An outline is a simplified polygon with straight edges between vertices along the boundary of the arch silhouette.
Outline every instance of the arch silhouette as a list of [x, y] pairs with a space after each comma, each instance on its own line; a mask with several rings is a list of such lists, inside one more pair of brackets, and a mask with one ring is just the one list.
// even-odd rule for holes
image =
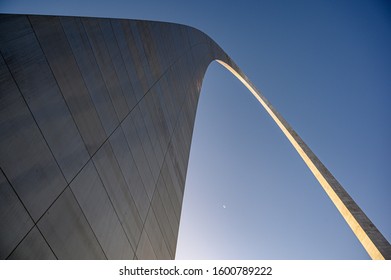
[[69, 259], [174, 258], [193, 126], [202, 79], [210, 62], [216, 60], [240, 80], [258, 100], [280, 128], [315, 176], [371, 257], [375, 259], [391, 259], [391, 246], [349, 195], [304, 142], [216, 42], [199, 30], [183, 25], [149, 21], [56, 16], [0, 15], [0, 183], [2, 190], [0, 201], [0, 222], [3, 226], [0, 236], [0, 258]]

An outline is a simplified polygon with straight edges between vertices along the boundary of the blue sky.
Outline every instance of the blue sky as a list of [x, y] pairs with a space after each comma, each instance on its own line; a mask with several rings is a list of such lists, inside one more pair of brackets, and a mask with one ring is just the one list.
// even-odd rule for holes
[[[183, 23], [200, 29], [214, 39], [231, 57], [285, 118], [329, 169], [389, 241], [391, 240], [391, 187], [389, 182], [391, 149], [391, 109], [391, 5], [384, 1], [174, 1], [142, 1], [142, 4], [131, 1], [56, 1], [0, 0], [0, 12], [92, 16], [144, 19]], [[217, 63], [212, 63], [205, 76], [194, 132], [177, 251], [177, 259], [367, 259], [368, 256], [320, 186], [280, 131], [245, 87]]]

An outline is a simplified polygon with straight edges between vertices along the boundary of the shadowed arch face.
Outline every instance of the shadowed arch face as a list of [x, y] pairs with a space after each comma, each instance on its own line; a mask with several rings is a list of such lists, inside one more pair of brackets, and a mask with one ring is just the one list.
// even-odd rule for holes
[[194, 119], [203, 77], [210, 62], [216, 60], [237, 77], [256, 97], [294, 146], [353, 230], [372, 258], [390, 258], [390, 245], [328, 171], [287, 123], [252, 84], [225, 52], [209, 37], [196, 29], [182, 25], [148, 21], [71, 17], [12, 15], [0, 15], [0, 75], [1, 81], [0, 140], [1, 224], [5, 225], [0, 237], [0, 258], [21, 259], [170, 259], [174, 258]]

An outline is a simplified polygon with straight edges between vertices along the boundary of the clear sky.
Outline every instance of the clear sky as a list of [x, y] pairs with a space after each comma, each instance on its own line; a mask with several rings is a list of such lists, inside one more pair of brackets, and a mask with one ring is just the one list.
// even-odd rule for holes
[[[157, 20], [186, 24], [200, 29], [213, 38], [232, 58], [292, 126], [350, 194], [387, 239], [391, 242], [391, 187], [390, 182], [391, 132], [391, 5], [386, 1], [300, 1], [138, 1], [108, 1], [0, 0], [0, 12], [113, 17]], [[194, 131], [177, 251], [177, 259], [368, 259], [367, 254], [333, 205], [293, 148], [255, 99], [232, 75], [216, 63], [212, 63], [205, 76]]]

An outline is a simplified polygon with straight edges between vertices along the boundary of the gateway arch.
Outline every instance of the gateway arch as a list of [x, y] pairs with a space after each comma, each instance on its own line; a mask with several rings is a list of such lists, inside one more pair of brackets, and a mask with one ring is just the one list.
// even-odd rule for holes
[[0, 225], [0, 259], [174, 259], [175, 255], [185, 181], [196, 109], [203, 78], [209, 64], [215, 59], [240, 80], [263, 106], [292, 144], [314, 175], [371, 257], [375, 259], [391, 259], [391, 246], [328, 170], [222, 49], [209, 37], [198, 30], [184, 25], [147, 21], [72, 17], [18, 15], [0, 15]]

